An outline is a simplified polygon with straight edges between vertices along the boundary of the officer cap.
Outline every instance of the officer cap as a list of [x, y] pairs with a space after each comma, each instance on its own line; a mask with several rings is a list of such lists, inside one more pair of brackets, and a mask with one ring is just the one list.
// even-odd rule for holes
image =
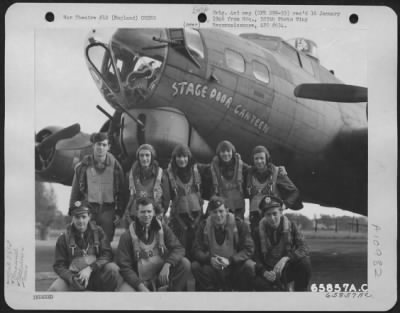
[[210, 211], [212, 211], [218, 208], [222, 205], [224, 205], [225, 201], [224, 198], [217, 196], [212, 196], [210, 199], [207, 210]]
[[105, 132], [99, 132], [97, 133], [93, 133], [90, 137], [90, 141], [93, 143], [100, 142], [106, 140], [110, 139], [109, 138], [107, 133]]
[[278, 207], [282, 207], [283, 203], [283, 201], [278, 197], [272, 196], [266, 195], [268, 196], [263, 197], [259, 205], [259, 208], [262, 212], [263, 213], [269, 209]]
[[69, 209], [69, 215], [72, 216], [73, 216], [85, 213], [90, 213], [90, 206], [88, 202], [84, 201], [76, 201]]

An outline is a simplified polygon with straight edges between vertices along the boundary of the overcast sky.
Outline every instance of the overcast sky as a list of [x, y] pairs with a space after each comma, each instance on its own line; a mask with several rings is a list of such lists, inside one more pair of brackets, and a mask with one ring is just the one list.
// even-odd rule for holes
[[[84, 53], [85, 38], [91, 29], [54, 29], [52, 30], [40, 30], [35, 33], [35, 104], [36, 108], [35, 125], [35, 132], [49, 125], [66, 126], [79, 122], [82, 130], [87, 133], [97, 131], [106, 120], [105, 116], [95, 108], [98, 103], [112, 114], [112, 108], [107, 104], [98, 91], [86, 65]], [[367, 78], [367, 70], [366, 66], [367, 54], [365, 43], [366, 31], [362, 30], [337, 29], [333, 31], [322, 28], [309, 29], [305, 32], [304, 28], [294, 27], [284, 32], [270, 31], [258, 32], [270, 35], [277, 35], [286, 40], [297, 37], [306, 37], [317, 43], [320, 63], [329, 69], [333, 69], [337, 77], [347, 84], [366, 86]], [[354, 215], [352, 213], [330, 208], [325, 208], [312, 204], [307, 204], [302, 213], [312, 218], [314, 214], [324, 213], [338, 215]], [[57, 194], [59, 209], [66, 214], [69, 199], [70, 187], [53, 184]]]

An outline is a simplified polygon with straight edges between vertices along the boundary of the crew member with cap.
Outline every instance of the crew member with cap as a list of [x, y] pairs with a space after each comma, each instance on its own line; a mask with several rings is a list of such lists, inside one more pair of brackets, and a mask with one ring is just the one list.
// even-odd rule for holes
[[256, 261], [255, 270], [256, 276], [254, 280], [254, 288], [257, 290], [288, 290], [288, 283], [294, 281], [294, 291], [306, 291], [308, 287], [311, 276], [311, 265], [308, 253], [308, 248], [305, 242], [304, 237], [293, 222], [283, 215], [283, 202], [280, 198], [272, 196], [265, 196], [261, 201], [259, 207], [263, 213], [263, 217], [260, 222], [259, 227], [259, 244], [256, 248]]
[[93, 154], [87, 155], [75, 166], [75, 172], [72, 185], [70, 200], [70, 207], [77, 201], [87, 200], [91, 206], [91, 214], [92, 218], [98, 225], [102, 227], [109, 241], [113, 240], [115, 226], [119, 221], [123, 214], [123, 201], [122, 192], [124, 181], [124, 173], [122, 167], [112, 154], [108, 152], [110, 148], [109, 139], [107, 133], [100, 132], [92, 134], [90, 138], [93, 145]]
[[270, 154], [266, 147], [262, 146], [256, 146], [253, 150], [252, 155], [254, 166], [247, 171], [246, 182], [246, 189], [250, 202], [250, 224], [253, 236], [257, 229], [258, 224], [261, 218], [261, 213], [259, 209], [259, 204], [262, 198], [268, 195], [273, 195], [283, 199], [283, 209], [289, 208], [296, 209], [301, 209], [302, 205], [299, 196], [299, 192], [297, 188], [288, 176], [284, 166], [275, 166], [272, 162]]
[[203, 203], [201, 195], [201, 186], [202, 180], [201, 173], [205, 167], [196, 163], [188, 146], [182, 145], [177, 145], [172, 153], [171, 160], [166, 171], [168, 177], [172, 201], [171, 210], [170, 227], [178, 238], [181, 243], [185, 248], [187, 257], [191, 260], [192, 245], [194, 240], [195, 230], [199, 223], [203, 215], [202, 207]]
[[69, 208], [69, 213], [72, 217], [72, 223], [68, 225], [66, 230], [57, 240], [55, 254], [54, 270], [59, 277], [50, 287], [47, 291], [113, 291], [123, 282], [122, 278], [119, 274], [119, 269], [117, 265], [111, 262], [113, 257], [112, 250], [109, 242], [101, 227], [90, 221], [90, 216], [89, 203], [77, 201]]
[[244, 178], [246, 174], [248, 166], [242, 161], [233, 144], [229, 141], [226, 140], [219, 143], [216, 150], [216, 155], [212, 160], [210, 168], [214, 190], [214, 195], [220, 196], [225, 198], [225, 205], [229, 210], [242, 219], [244, 219], [245, 206], [244, 193]]
[[209, 215], [197, 230], [195, 240], [193, 247], [193, 257], [195, 261], [192, 264], [192, 272], [196, 280], [196, 290], [203, 291], [212, 291], [251, 290], [251, 283], [254, 273], [254, 262], [250, 259], [254, 252], [254, 244], [250, 234], [249, 226], [245, 222], [228, 211], [224, 204], [224, 197], [213, 196], [210, 200], [208, 210]]
[[117, 261], [120, 268], [120, 272], [125, 281], [132, 289], [132, 291], [156, 291], [161, 287], [168, 286], [167, 291], [184, 291], [186, 287], [186, 283], [190, 273], [190, 262], [184, 257], [185, 250], [169, 227], [155, 216], [154, 206], [152, 200], [147, 198], [142, 198], [137, 200], [137, 213], [130, 225], [128, 230], [121, 236], [117, 251]]
[[137, 206], [136, 201], [140, 198], [148, 198], [152, 199], [157, 217], [162, 218], [168, 210], [170, 199], [168, 179], [162, 168], [161, 168], [156, 160], [156, 153], [154, 147], [149, 144], [143, 144], [137, 149], [136, 156], [136, 160], [133, 164], [131, 169], [128, 174], [129, 188], [130, 196], [126, 211], [127, 216], [128, 226], [132, 220], [137, 214]]

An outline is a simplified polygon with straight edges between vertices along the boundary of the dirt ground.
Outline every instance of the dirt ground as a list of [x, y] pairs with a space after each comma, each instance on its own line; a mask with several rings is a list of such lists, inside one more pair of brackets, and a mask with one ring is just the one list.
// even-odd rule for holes
[[[353, 284], [358, 287], [367, 282], [367, 240], [366, 236], [358, 235], [338, 235], [333, 233], [332, 236], [313, 234], [306, 234], [307, 242], [310, 248], [310, 254], [313, 272], [311, 283], [324, 284], [346, 283]], [[56, 276], [53, 272], [52, 265], [54, 261], [54, 256], [55, 238], [47, 241], [36, 241], [36, 291], [46, 291]], [[112, 244], [113, 249], [117, 248], [118, 238], [115, 238]]]

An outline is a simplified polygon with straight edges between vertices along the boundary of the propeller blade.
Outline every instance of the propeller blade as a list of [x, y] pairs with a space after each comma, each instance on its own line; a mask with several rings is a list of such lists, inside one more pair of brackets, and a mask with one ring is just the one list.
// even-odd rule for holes
[[78, 150], [91, 146], [92, 143], [90, 141], [90, 135], [81, 133], [78, 134], [71, 138], [60, 140], [56, 145], [56, 149], [59, 150]]
[[303, 98], [326, 101], [337, 102], [368, 102], [368, 89], [364, 87], [350, 85], [340, 84], [331, 84], [317, 83], [315, 84], [301, 84], [297, 86], [294, 90], [294, 94], [296, 97]]
[[70, 138], [74, 136], [80, 132], [80, 125], [81, 124], [77, 123], [62, 129], [46, 138], [41, 142], [38, 145], [39, 152], [40, 151], [46, 149], [48, 149], [56, 145], [58, 141], [62, 140], [63, 139]]

